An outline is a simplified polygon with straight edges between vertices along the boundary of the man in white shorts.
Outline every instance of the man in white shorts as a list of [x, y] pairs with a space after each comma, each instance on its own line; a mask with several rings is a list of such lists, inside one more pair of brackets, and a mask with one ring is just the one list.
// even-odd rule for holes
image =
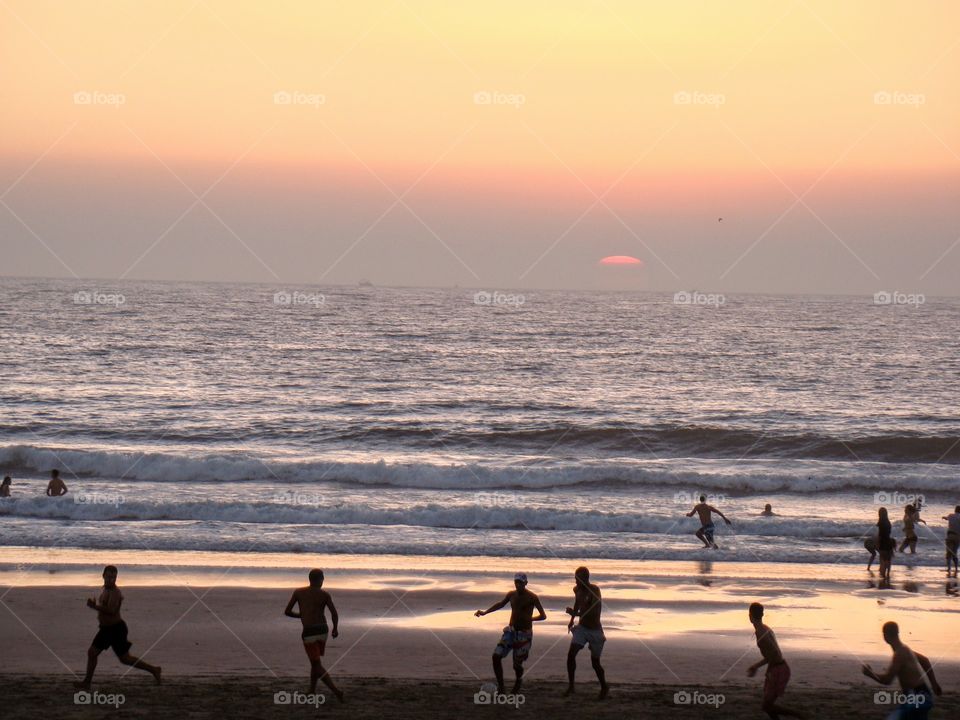
[[[571, 617], [567, 629], [573, 634], [567, 657], [567, 665], [569, 685], [565, 695], [572, 695], [575, 691], [574, 681], [576, 668], [576, 654], [589, 644], [591, 654], [591, 662], [600, 683], [599, 699], [604, 699], [610, 690], [605, 678], [605, 672], [600, 663], [600, 658], [606, 640], [601, 623], [602, 601], [599, 586], [589, 583], [589, 570], [585, 567], [580, 567], [575, 571], [574, 606], [566, 610]], [[578, 624], [574, 625], [574, 621], [577, 617], [581, 618]]]

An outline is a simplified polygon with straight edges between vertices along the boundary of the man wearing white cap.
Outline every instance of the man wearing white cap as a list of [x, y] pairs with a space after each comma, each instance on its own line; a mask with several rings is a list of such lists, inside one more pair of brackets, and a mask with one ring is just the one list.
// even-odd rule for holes
[[[510, 625], [504, 628], [502, 636], [493, 653], [493, 664], [499, 694], [504, 694], [502, 659], [512, 652], [516, 680], [512, 690], [513, 695], [519, 693], [522, 683], [523, 669], [522, 664], [528, 657], [533, 638], [532, 622], [546, 620], [546, 614], [537, 595], [527, 590], [527, 577], [525, 573], [516, 573], [514, 580], [516, 589], [507, 593], [503, 600], [484, 610], [476, 611], [475, 616], [480, 617], [498, 610], [510, 603], [511, 609]], [[537, 617], [533, 617], [534, 608], [540, 613]]]

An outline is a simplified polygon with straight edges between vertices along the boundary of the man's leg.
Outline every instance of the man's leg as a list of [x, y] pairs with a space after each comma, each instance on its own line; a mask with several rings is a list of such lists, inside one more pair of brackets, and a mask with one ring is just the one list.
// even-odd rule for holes
[[609, 687], [606, 682], [605, 677], [605, 672], [600, 662], [600, 656], [591, 656], [591, 662], [600, 684], [600, 690], [599, 699], [604, 699], [607, 695], [609, 691]]
[[804, 718], [807, 716], [802, 713], [788, 707], [780, 705], [773, 701], [768, 702], [764, 702], [763, 709], [773, 720], [777, 720], [781, 716]]
[[568, 687], [564, 695], [572, 695], [575, 691], [576, 654], [584, 647], [575, 643], [571, 643], [569, 647], [567, 658]]
[[499, 654], [493, 654], [493, 666], [497, 684], [498, 692], [501, 695], [505, 693], [502, 663], [502, 659]]
[[521, 691], [523, 674], [522, 661], [515, 658], [514, 661], [514, 671], [516, 676], [515, 683], [512, 689], [512, 694], [517, 694]]
[[143, 670], [152, 674], [157, 684], [161, 684], [161, 676], [162, 668], [158, 666], [154, 666], [136, 657], [127, 653], [119, 657], [121, 663]]
[[97, 665], [99, 653], [103, 651], [92, 645], [88, 648], [86, 671], [84, 679], [78, 686], [84, 688], [89, 689]]
[[704, 529], [700, 528], [696, 533], [696, 537], [704, 543], [704, 547], [708, 548], [712, 546], [708, 543], [704, 535]]
[[324, 669], [320, 660], [311, 661], [311, 694], [315, 694], [317, 679], [321, 680], [330, 690], [336, 696], [338, 700], [342, 702], [344, 698], [343, 692], [337, 688], [326, 670]]

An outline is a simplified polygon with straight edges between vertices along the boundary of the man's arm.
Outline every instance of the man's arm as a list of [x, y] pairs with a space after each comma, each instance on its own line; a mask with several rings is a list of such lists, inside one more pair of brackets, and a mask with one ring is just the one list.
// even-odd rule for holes
[[728, 525], [732, 524], [730, 520], [719, 510], [712, 506], [708, 506], [710, 511], [720, 516]]
[[539, 611], [539, 616], [532, 618], [532, 622], [542, 621], [546, 619], [546, 614], [543, 608], [540, 600], [538, 596], [535, 596], [534, 601], [534, 607]]
[[696, 507], [694, 507], [690, 512], [685, 515], [688, 517], [692, 517], [696, 512]]
[[755, 663], [749, 667], [747, 673], [749, 677], [753, 677], [756, 673], [759, 668], [767, 664], [768, 660], [766, 658], [762, 658], [762, 659]]
[[567, 612], [570, 616], [568, 626], [568, 630], [572, 629], [575, 618], [582, 614], [583, 606], [579, 592], [575, 591], [574, 606], [567, 608]]
[[337, 638], [339, 634], [338, 630], [339, 616], [331, 597], [328, 595], [327, 605], [329, 607], [332, 625], [332, 638]]
[[942, 695], [942, 690], [937, 681], [931, 664], [925, 656], [919, 653], [914, 653], [925, 674], [929, 681], [932, 691], [938, 696]]
[[299, 601], [296, 592], [294, 592], [289, 601], [284, 612], [286, 616], [299, 619], [301, 617], [301, 613], [298, 611], [294, 611], [293, 608], [297, 605]]
[[486, 610], [478, 610], [474, 613], [476, 617], [480, 617], [498, 610], [502, 608], [510, 602], [510, 598], [513, 593], [509, 592], [500, 602], [496, 603]]
[[862, 671], [864, 675], [873, 679], [883, 685], [889, 685], [898, 674], [901, 661], [899, 654], [896, 653], [888, 669], [885, 673], [879, 675], [873, 671], [869, 664], [862, 665]]
[[106, 603], [102, 605], [98, 604], [94, 599], [88, 599], [87, 606], [105, 615], [111, 616], [115, 616], [119, 615], [120, 607], [122, 603], [122, 597], [117, 592], [108, 592]]

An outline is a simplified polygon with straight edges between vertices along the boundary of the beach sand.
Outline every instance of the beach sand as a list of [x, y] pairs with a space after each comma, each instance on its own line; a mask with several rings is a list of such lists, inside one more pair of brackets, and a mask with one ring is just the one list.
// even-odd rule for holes
[[[758, 717], [762, 677], [746, 678], [746, 668], [759, 657], [747, 616], [748, 602], [761, 599], [793, 671], [787, 697], [817, 717], [884, 717], [892, 707], [874, 702], [882, 688], [860, 674], [861, 661], [883, 669], [891, 656], [880, 636], [881, 623], [892, 618], [902, 624], [905, 641], [931, 657], [946, 694], [934, 718], [960, 714], [958, 665], [954, 662], [959, 603], [932, 571], [884, 592], [868, 586], [862, 569], [833, 568], [827, 581], [795, 565], [792, 580], [765, 581], [756, 567], [714, 565], [707, 581], [697, 563], [607, 566], [598, 561], [595, 578], [605, 590], [604, 623], [608, 641], [602, 658], [614, 690], [606, 704], [593, 702], [597, 686], [586, 651], [579, 656], [577, 699], [561, 699], [569, 639], [563, 610], [570, 602], [571, 579], [556, 568], [531, 566], [531, 589], [540, 594], [549, 617], [536, 627], [520, 711], [540, 718], [584, 704], [595, 717], [644, 713], [645, 717]], [[153, 688], [149, 676], [119, 664], [109, 651], [102, 655], [93, 687], [107, 696], [123, 693], [125, 714], [145, 717], [191, 716], [269, 717], [292, 712], [306, 715], [308, 708], [274, 704], [275, 692], [305, 692], [309, 665], [299, 640], [299, 622], [283, 617], [283, 608], [303, 572], [285, 569], [281, 559], [265, 573], [259, 560], [236, 569], [121, 564], [121, 584], [133, 653], [164, 667], [166, 686]], [[443, 567], [370, 571], [346, 558], [326, 558], [328, 585], [341, 614], [341, 636], [328, 642], [325, 666], [351, 697], [343, 708], [333, 707], [333, 699], [321, 710], [347, 717], [472, 717], [511, 710], [475, 705], [473, 695], [493, 679], [490, 655], [509, 616], [506, 610], [476, 619], [472, 610], [489, 607], [511, 588], [510, 577], [493, 573], [480, 560], [462, 559]], [[49, 568], [37, 559], [0, 592], [0, 636], [8, 691], [4, 706], [17, 717], [101, 717], [107, 710], [74, 706], [72, 682], [82, 676], [86, 649], [96, 630], [95, 614], [83, 604], [96, 590], [96, 573], [88, 586], [55, 583], [86, 577], [88, 556], [72, 567], [63, 554]], [[725, 696], [722, 706], [676, 704], [673, 695], [680, 692], [707, 702]], [[509, 688], [513, 670], [505, 663]]]

